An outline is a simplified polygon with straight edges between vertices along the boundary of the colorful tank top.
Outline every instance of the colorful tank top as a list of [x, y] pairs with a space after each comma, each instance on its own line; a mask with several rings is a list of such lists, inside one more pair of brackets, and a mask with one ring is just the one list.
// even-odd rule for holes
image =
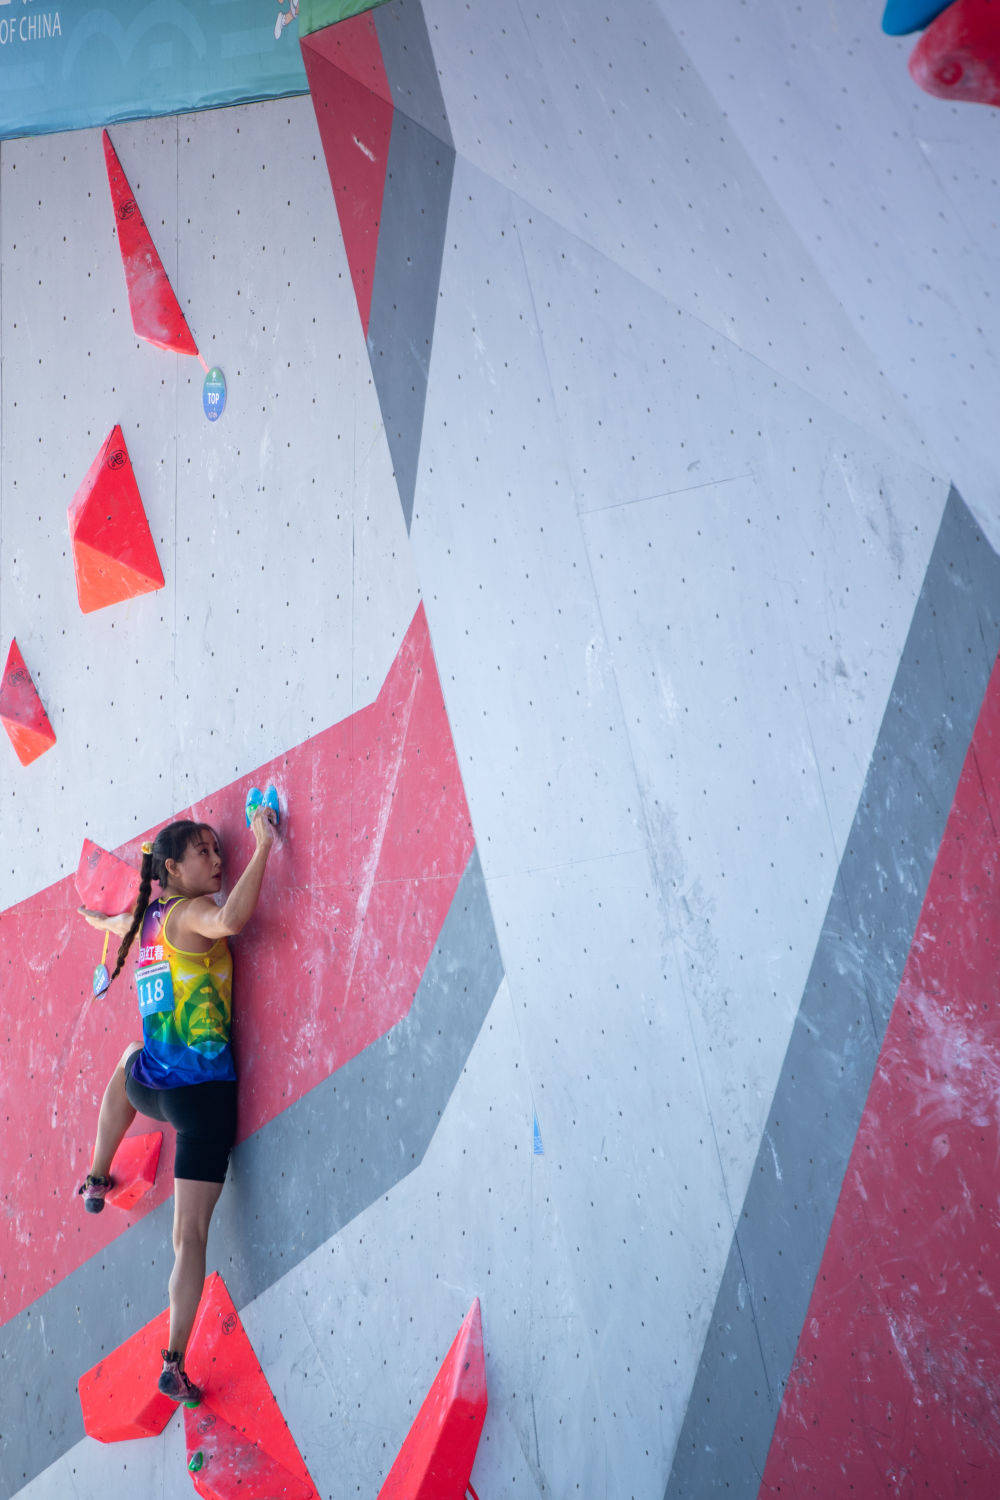
[[236, 1078], [230, 1042], [232, 961], [227, 941], [219, 938], [206, 953], [194, 953], [176, 948], [166, 937], [167, 918], [176, 905], [188, 897], [152, 900], [144, 913], [135, 973], [139, 1007], [143, 1025], [144, 1046], [133, 1065], [133, 1076], [149, 1088], [162, 1089]]

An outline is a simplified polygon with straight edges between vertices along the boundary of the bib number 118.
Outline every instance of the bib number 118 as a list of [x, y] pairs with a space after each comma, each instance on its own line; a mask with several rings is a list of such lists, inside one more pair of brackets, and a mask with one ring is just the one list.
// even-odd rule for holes
[[153, 1014], [172, 1010], [174, 1002], [172, 980], [169, 963], [165, 962], [142, 967], [137, 973], [137, 989], [140, 1013], [143, 1017]]

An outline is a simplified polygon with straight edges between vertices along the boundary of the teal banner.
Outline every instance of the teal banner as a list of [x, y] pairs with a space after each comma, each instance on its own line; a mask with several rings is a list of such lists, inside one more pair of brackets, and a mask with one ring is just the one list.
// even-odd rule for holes
[[308, 85], [298, 43], [298, 0], [109, 0], [94, 5], [84, 0], [0, 0], [0, 138], [72, 129], [307, 92]]

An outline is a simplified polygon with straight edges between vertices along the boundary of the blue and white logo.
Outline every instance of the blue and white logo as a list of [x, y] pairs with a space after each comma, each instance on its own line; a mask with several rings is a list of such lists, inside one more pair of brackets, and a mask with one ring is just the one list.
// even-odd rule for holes
[[216, 421], [222, 414], [225, 407], [227, 392], [225, 378], [222, 371], [219, 367], [213, 367], [208, 372], [203, 383], [203, 406], [206, 417], [210, 422]]

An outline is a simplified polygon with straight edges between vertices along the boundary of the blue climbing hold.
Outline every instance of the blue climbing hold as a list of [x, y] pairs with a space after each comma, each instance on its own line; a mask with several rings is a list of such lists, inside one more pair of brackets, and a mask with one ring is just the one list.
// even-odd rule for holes
[[258, 807], [263, 806], [270, 810], [274, 814], [273, 821], [275, 828], [280, 825], [280, 808], [277, 790], [273, 785], [269, 785], [264, 795], [257, 787], [251, 787], [247, 795], [245, 806], [246, 824], [250, 826], [254, 814]]
[[256, 809], [263, 803], [264, 798], [259, 788], [255, 787], [251, 787], [247, 795], [245, 805], [245, 813], [247, 825], [249, 827]]
[[534, 1142], [533, 1146], [534, 1154], [539, 1155], [544, 1154], [544, 1150], [537, 1115], [533, 1116], [533, 1126]]
[[952, 0], [887, 0], [882, 21], [882, 29], [887, 35], [902, 36], [925, 28], [952, 3]]
[[274, 823], [277, 828], [280, 822], [280, 810], [278, 796], [276, 789], [273, 784], [268, 786], [263, 800], [265, 806], [269, 808], [274, 814]]

